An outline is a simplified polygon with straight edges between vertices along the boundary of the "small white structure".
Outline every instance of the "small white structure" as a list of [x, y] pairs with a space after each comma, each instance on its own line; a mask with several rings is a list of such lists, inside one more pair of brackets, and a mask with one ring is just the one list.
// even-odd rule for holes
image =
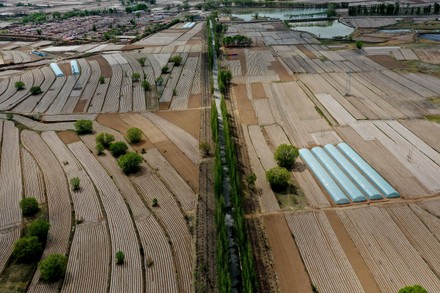
[[73, 60], [70, 62], [71, 66], [72, 74], [75, 75], [79, 75], [80, 73], [80, 71], [78, 63], [76, 60]]
[[54, 73], [56, 77], [63, 77], [64, 75], [64, 74], [59, 67], [58, 64], [54, 63], [50, 63], [50, 66]]

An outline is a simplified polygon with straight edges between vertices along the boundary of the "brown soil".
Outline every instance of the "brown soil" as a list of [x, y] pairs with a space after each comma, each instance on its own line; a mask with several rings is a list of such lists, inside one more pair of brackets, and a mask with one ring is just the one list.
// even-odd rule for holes
[[271, 23], [272, 26], [276, 29], [280, 31], [285, 31], [287, 30], [285, 26], [282, 22], [274, 22], [276, 23]]
[[191, 38], [193, 39], [188, 40], [186, 44], [189, 45], [195, 45], [200, 44], [201, 41], [198, 39]]
[[88, 101], [86, 100], [79, 100], [75, 106], [74, 111], [72, 112], [77, 113], [83, 113], [85, 109], [84, 109], [87, 104]]
[[123, 51], [134, 50], [140, 50], [144, 48], [144, 46], [139, 45], [135, 45], [131, 44], [129, 45], [125, 45], [124, 48], [123, 46], [121, 50]]
[[[103, 114], [100, 114], [97, 118], [97, 122], [101, 124], [110, 128], [114, 129], [124, 135], [126, 134], [128, 129], [132, 127], [131, 126], [122, 121], [118, 113], [107, 113]], [[136, 151], [141, 152], [143, 148], [144, 149], [146, 150], [154, 148], [154, 146], [148, 138], [144, 135], [142, 138], [141, 142], [137, 144], [133, 144], [132, 146]], [[126, 115], [131, 115], [129, 114], [123, 114]]]
[[201, 94], [195, 94], [197, 95], [191, 94], [189, 98], [188, 104], [188, 108], [197, 108], [201, 107], [200, 101], [201, 97]]
[[255, 99], [267, 99], [267, 97], [264, 90], [263, 85], [262, 83], [253, 83], [251, 84], [252, 98]]
[[200, 53], [198, 52], [190, 52], [189, 54], [188, 52], [188, 57], [200, 57]]
[[289, 73], [285, 68], [280, 62], [281, 61], [275, 60], [277, 61], [273, 61], [270, 67], [267, 68], [270, 70], [274, 70], [277, 75], [279, 76], [281, 82], [282, 81], [292, 81], [296, 79], [291, 75]]
[[237, 100], [239, 118], [242, 124], [252, 125], [254, 124], [258, 124], [257, 120], [252, 103], [248, 98], [247, 96], [247, 92], [246, 85], [244, 84], [238, 84], [232, 86], [233, 97]]
[[159, 105], [159, 110], [169, 110], [169, 109], [171, 102], [160, 102]]
[[70, 63], [60, 63], [58, 64], [63, 73], [67, 76], [73, 75], [72, 74]]
[[359, 280], [365, 291], [370, 293], [381, 292], [374, 278], [364, 260], [357, 249], [354, 243], [345, 229], [341, 221], [338, 216], [334, 210], [325, 210], [325, 213], [335, 233], [342, 248], [354, 270]]
[[244, 49], [240, 49], [235, 53], [239, 54], [233, 58], [235, 59], [239, 59], [242, 72], [242, 74], [243, 76], [247, 74], [247, 68], [246, 64], [245, 53]]
[[371, 55], [366, 57], [385, 67], [388, 69], [392, 70], [397, 69], [404, 69], [405, 67], [405, 65], [404, 65], [393, 58], [393, 57], [385, 55]]
[[199, 139], [200, 129], [199, 125], [200, 123], [200, 109], [194, 109], [192, 110], [171, 111], [161, 112], [155, 112], [155, 114], [163, 118], [179, 127], [183, 129], [193, 136], [197, 139]]
[[312, 293], [311, 282], [301, 258], [299, 251], [288, 227], [286, 220], [282, 214], [272, 215], [263, 217], [266, 232], [273, 258], [275, 270], [278, 277], [280, 292], [301, 293]]
[[314, 54], [309, 50], [302, 45], [297, 45], [295, 46], [309, 58], [312, 59], [317, 59], [316, 55]]
[[100, 67], [101, 73], [102, 76], [106, 78], [111, 78], [112, 76], [112, 71], [111, 67], [104, 57], [103, 59], [102, 55], [97, 55], [87, 58], [88, 61], [94, 60], [97, 61]]
[[66, 144], [68, 144], [76, 142], [81, 141], [81, 140], [77, 134], [73, 131], [71, 130], [64, 130], [66, 131], [61, 131], [57, 133], [60, 139]]

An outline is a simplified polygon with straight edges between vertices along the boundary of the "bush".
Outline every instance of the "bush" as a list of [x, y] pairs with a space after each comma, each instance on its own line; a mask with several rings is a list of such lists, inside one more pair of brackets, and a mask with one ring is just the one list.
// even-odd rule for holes
[[99, 77], [99, 82], [100, 84], [104, 84], [105, 82], [105, 78], [102, 76]]
[[173, 56], [171, 59], [170, 57], [170, 61], [174, 63], [175, 66], [180, 66], [182, 62], [182, 57], [180, 55], [177, 55]]
[[164, 66], [164, 68], [163, 66], [161, 70], [162, 74], [164, 74], [168, 73], [169, 69], [169, 67], [168, 66]]
[[77, 120], [74, 125], [76, 133], [80, 135], [84, 134], [88, 134], [92, 133], [93, 129], [93, 124], [91, 120]]
[[150, 90], [150, 84], [147, 80], [143, 80], [141, 85], [145, 92]]
[[40, 279], [46, 282], [50, 282], [57, 281], [63, 278], [65, 274], [67, 266], [67, 257], [63, 255], [59, 254], [51, 254], [44, 260], [39, 263], [38, 267], [41, 275]]
[[40, 87], [41, 86], [32, 86], [30, 89], [31, 96], [32, 95], [37, 95], [41, 93], [42, 93], [42, 91]]
[[114, 157], [118, 157], [125, 154], [127, 152], [128, 148], [128, 147], [126, 144], [126, 143], [119, 141], [120, 142], [113, 143], [111, 144], [109, 149], [110, 151]]
[[135, 82], [139, 81], [140, 77], [140, 74], [136, 72], [132, 73], [132, 81]]
[[411, 286], [407, 286], [399, 290], [398, 293], [428, 293], [428, 291], [421, 286], [419, 285], [415, 285]]
[[139, 62], [141, 66], [145, 66], [145, 64], [146, 58], [144, 57], [142, 57], [138, 59], [138, 63]]
[[116, 251], [116, 263], [119, 264], [123, 264], [125, 259], [125, 255], [122, 251], [118, 251], [117, 253]]
[[20, 207], [24, 216], [30, 216], [35, 214], [39, 211], [39, 207], [38, 203], [36, 199], [32, 197], [29, 197], [22, 199], [19, 204]]
[[283, 167], [287, 169], [291, 169], [294, 165], [295, 161], [299, 154], [298, 149], [290, 145], [284, 144], [280, 144], [277, 148], [274, 155], [274, 159], [278, 162], [278, 166]]
[[70, 179], [71, 190], [76, 191], [80, 190], [80, 179], [78, 177], [74, 177]]
[[363, 45], [363, 42], [359, 40], [355, 43], [357, 49], [362, 49]]
[[12, 119], [13, 121], [14, 115], [13, 113], [12, 113], [8, 113], [6, 114], [7, 120], [11, 121]]
[[130, 143], [134, 144], [140, 142], [140, 141], [142, 137], [142, 131], [138, 128], [134, 127], [129, 129], [128, 129], [126, 138], [127, 138]]
[[96, 137], [96, 142], [101, 144], [104, 148], [109, 148], [111, 144], [115, 139], [115, 138], [112, 134], [106, 133], [99, 133]]
[[14, 244], [12, 256], [20, 263], [28, 263], [37, 260], [40, 256], [43, 250], [42, 245], [38, 240], [38, 238], [34, 236], [30, 237], [24, 237], [17, 240]]
[[126, 174], [136, 173], [139, 169], [139, 167], [142, 161], [142, 157], [138, 154], [133, 152], [129, 152], [124, 155], [121, 156], [118, 160], [118, 164], [122, 171]]
[[27, 231], [28, 236], [30, 237], [34, 236], [38, 238], [38, 239], [43, 245], [46, 241], [47, 237], [50, 226], [49, 222], [43, 219], [39, 219], [34, 221], [28, 226]]
[[210, 144], [206, 141], [200, 141], [199, 146], [199, 148], [202, 152], [204, 157], [209, 156], [211, 149], [211, 148]]
[[266, 177], [270, 184], [272, 189], [275, 191], [280, 191], [284, 189], [288, 186], [291, 176], [290, 172], [286, 169], [282, 167], [274, 167], [266, 172]]
[[157, 207], [159, 205], [158, 202], [157, 198], [153, 198], [152, 202], [152, 206], [155, 207]]
[[105, 150], [104, 146], [100, 143], [96, 143], [95, 149], [98, 156], [103, 154], [104, 150]]
[[24, 82], [20, 81], [16, 81], [18, 82], [15, 82], [15, 87], [17, 90], [21, 90], [25, 88], [25, 86]]
[[246, 181], [251, 188], [252, 185], [253, 187], [255, 183], [257, 178], [255, 173], [251, 172], [253, 173], [248, 174], [246, 177]]

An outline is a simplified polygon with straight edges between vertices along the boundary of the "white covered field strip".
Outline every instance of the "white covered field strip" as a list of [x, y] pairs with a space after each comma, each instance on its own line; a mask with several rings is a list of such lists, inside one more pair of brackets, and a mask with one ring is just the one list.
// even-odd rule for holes
[[0, 103], [2, 103], [11, 97], [17, 90], [15, 87], [15, 83], [19, 81], [20, 81], [20, 77], [17, 75], [13, 75], [15, 76], [10, 77], [8, 86], [4, 92], [0, 95]]
[[173, 98], [170, 107], [171, 110], [179, 110], [188, 108], [188, 104], [189, 98], [191, 91], [191, 89], [199, 61], [199, 57], [189, 57], [186, 61], [179, 78], [176, 88], [177, 95]]
[[320, 292], [365, 292], [338, 240], [327, 218], [323, 212], [304, 212], [306, 213], [288, 214], [285, 216], [290, 229], [294, 237], [312, 282]]
[[169, 189], [177, 198], [181, 205], [183, 210], [186, 212], [193, 210], [195, 210], [197, 197], [193, 191], [189, 186], [177, 172], [169, 163], [157, 149], [152, 149], [147, 151], [147, 153], [143, 155], [144, 158], [147, 162], [157, 173], [161, 177], [162, 181], [166, 184]]
[[20, 81], [21, 81], [25, 84], [25, 88], [21, 90], [17, 91], [15, 87], [16, 86], [13, 87], [16, 92], [6, 100], [0, 103], [0, 110], [9, 110], [13, 107], [19, 102], [26, 97], [30, 95], [29, 90], [31, 86], [32, 86], [34, 81], [33, 82], [34, 77], [33, 76], [32, 71], [28, 71], [26, 72], [20, 76]]
[[[430, 266], [437, 275], [440, 273], [440, 242], [425, 225], [418, 216], [418, 214], [426, 214], [423, 216], [431, 217], [438, 222], [440, 220], [415, 204], [410, 204], [409, 206], [403, 205], [391, 207], [387, 209], [388, 213], [392, 216], [396, 223], [414, 247], [420, 254], [423, 258]], [[413, 211], [417, 209], [417, 213]]]
[[258, 157], [263, 167], [266, 171], [277, 166], [274, 156], [272, 152], [267, 144], [264, 136], [261, 130], [260, 126], [251, 125], [247, 127], [253, 146]]
[[410, 284], [419, 284], [425, 288], [430, 292], [439, 292], [440, 288], [440, 281], [411, 244], [390, 216], [385, 209], [376, 207], [366, 207], [362, 208], [338, 210], [336, 211], [349, 234], [369, 268], [380, 288], [387, 292], [396, 292], [401, 288]]
[[94, 60], [89, 62], [89, 63], [91, 70], [91, 74], [89, 79], [87, 83], [83, 85], [83, 90], [80, 99], [80, 101], [84, 101], [83, 100], [87, 101], [83, 109], [83, 112], [87, 112], [88, 107], [95, 92], [98, 85], [99, 79], [101, 75], [101, 73], [99, 65], [97, 61]]
[[[1, 200], [0, 211], [0, 229], [6, 226], [18, 224], [21, 222], [21, 211], [19, 207], [19, 203], [22, 198], [22, 179], [20, 159], [19, 132], [12, 121], [3, 121], [3, 135], [1, 149], [1, 160], [0, 165], [1, 169], [0, 174], [0, 196]], [[0, 121], [0, 128], [2, 127], [2, 123]]]
[[[121, 86], [120, 101], [120, 106], [119, 111], [122, 112], [128, 112], [132, 111], [133, 107], [133, 101], [132, 88], [133, 86], [132, 81], [132, 77], [133, 71], [129, 64], [125, 60], [126, 64], [121, 64], [121, 67], [123, 71], [123, 77]], [[122, 56], [119, 58], [123, 58]]]
[[44, 93], [44, 95], [38, 103], [33, 111], [33, 112], [40, 113], [46, 112], [46, 111], [58, 95], [66, 81], [66, 77], [59, 77], [55, 79], [50, 88]]
[[414, 81], [428, 89], [436, 93], [436, 95], [440, 95], [440, 80], [437, 78], [428, 75], [422, 74], [411, 73], [409, 74], [402, 75], [408, 78], [407, 79]]
[[199, 152], [198, 143], [197, 139], [181, 128], [154, 114], [150, 112], [146, 112], [148, 113], [142, 114], [146, 117], [158, 127], [168, 138], [171, 141], [196, 165], [199, 161]]
[[189, 293], [192, 289], [192, 270], [193, 266], [192, 251], [192, 240], [186, 222], [182, 213], [172, 195], [169, 191], [156, 175], [150, 173], [133, 179], [139, 191], [146, 201], [151, 204], [155, 197], [158, 201], [158, 207], [154, 207], [154, 212], [163, 226], [164, 226], [171, 240], [176, 258], [176, 266], [179, 277], [179, 291]]
[[331, 96], [332, 95], [322, 93], [320, 94], [315, 94], [315, 95], [320, 103], [325, 107], [336, 121], [341, 125], [348, 125], [356, 122], [355, 118], [344, 108]]
[[43, 174], [37, 163], [31, 154], [25, 148], [21, 148], [22, 168], [23, 175], [24, 197], [32, 197], [36, 198], [39, 203], [43, 203], [47, 201], [44, 194], [45, 187], [44, 186], [44, 181]]
[[68, 114], [50, 115], [46, 115], [42, 117], [42, 121], [45, 122], [57, 122], [70, 121], [74, 121], [82, 119], [91, 120], [95, 120], [98, 115], [96, 114], [87, 114], [83, 113], [85, 114]]
[[290, 142], [287, 137], [283, 130], [279, 125], [275, 124], [271, 125], [269, 125], [264, 127], [264, 129], [272, 145], [276, 148], [280, 145], [283, 144], [290, 144]]
[[111, 78], [106, 78], [105, 77], [103, 85], [99, 83], [89, 104], [89, 106], [87, 110], [88, 113], [96, 113], [100, 112], [103, 106], [110, 83]]
[[110, 65], [112, 69], [112, 76], [110, 80], [108, 89], [102, 108], [102, 112], [117, 112], [119, 108], [120, 98], [120, 91], [122, 83], [123, 75], [123, 71], [117, 60], [113, 56], [117, 54], [110, 55], [102, 55], [107, 60]]
[[133, 85], [133, 111], [142, 111], [146, 109], [145, 93], [141, 85], [141, 84], [144, 79], [144, 73], [142, 67], [137, 59], [135, 58], [133, 53], [126, 53], [128, 54], [124, 54], [125, 59], [128, 61], [134, 73], [135, 72], [140, 74], [140, 76], [139, 81], [134, 84]]
[[63, 87], [49, 108], [46, 112], [48, 114], [57, 114], [61, 113], [62, 110], [74, 87], [78, 79], [78, 76], [72, 75], [67, 77], [67, 80]]
[[[82, 165], [89, 175], [98, 190], [107, 218], [110, 233], [111, 245], [111, 256], [112, 254], [111, 267], [110, 292], [139, 292], [142, 288], [142, 260], [139, 251], [139, 247], [134, 225], [126, 205], [120, 192], [112, 180], [103, 168], [82, 142], [68, 144], [69, 148]], [[124, 267], [116, 265], [115, 255], [117, 251], [123, 251], [125, 255], [126, 261]]]
[[[42, 259], [53, 253], [67, 254], [68, 244], [71, 228], [71, 205], [69, 196], [68, 183], [64, 175], [63, 170], [55, 157], [39, 135], [34, 132], [25, 130], [21, 132], [21, 141], [26, 148], [35, 158], [43, 173], [46, 189], [46, 193], [48, 204], [49, 222], [51, 226], [49, 232], [45, 249], [43, 255]], [[30, 292], [39, 292], [47, 290], [50, 292], [57, 292], [56, 287], [48, 285], [39, 281], [39, 271], [37, 271], [34, 276], [29, 289]]]
[[252, 101], [258, 121], [259, 126], [260, 125], [267, 125], [274, 124], [275, 122], [274, 118], [271, 112], [268, 100], [266, 99], [254, 99]]
[[0, 100], [4, 92], [8, 89], [9, 89], [8, 84], [9, 86], [9, 78], [5, 78], [0, 81]]
[[91, 69], [89, 64], [87, 60], [82, 58], [77, 60], [79, 61], [78, 62], [80, 67], [80, 75], [76, 82], [72, 92], [71, 93], [61, 111], [61, 113], [70, 113], [74, 112], [75, 107], [83, 92], [88, 82], [91, 75]]
[[255, 184], [258, 190], [260, 190], [260, 200], [261, 206], [264, 212], [269, 212], [276, 211], [280, 209], [280, 207], [274, 194], [266, 179], [265, 171], [252, 144], [247, 125], [242, 125], [243, 131], [244, 136], [251, 165], [252, 170], [255, 174], [257, 178]]
[[[43, 131], [50, 130], [59, 131], [71, 129], [72, 131], [74, 128], [74, 123], [70, 122], [64, 122], [56, 123], [44, 124], [31, 119], [24, 116], [16, 115], [14, 115], [14, 120], [22, 124], [31, 129], [39, 131]], [[0, 119], [7, 119], [6, 114], [0, 114]]]
[[[144, 257], [143, 261], [146, 268], [146, 280], [147, 286], [154, 292], [177, 292], [177, 285], [176, 270], [170, 244], [167, 239], [166, 234], [155, 218], [145, 206], [129, 179], [120, 170], [115, 159], [108, 154], [105, 156], [98, 156], [97, 159], [111, 177], [129, 206], [137, 229], [144, 253]], [[81, 137], [85, 143], [91, 151], [95, 146], [95, 137], [90, 135]], [[148, 262], [149, 258], [153, 261], [154, 265], [148, 268]], [[123, 140], [123, 138], [117, 136], [118, 132], [109, 132], [114, 134], [117, 139]]]
[[440, 154], [438, 153], [419, 139], [396, 121], [378, 121], [374, 122], [357, 122], [354, 128], [359, 135], [365, 139], [370, 139], [377, 138], [382, 144], [404, 166], [429, 190], [433, 193], [440, 191], [440, 170], [438, 162], [440, 162]]

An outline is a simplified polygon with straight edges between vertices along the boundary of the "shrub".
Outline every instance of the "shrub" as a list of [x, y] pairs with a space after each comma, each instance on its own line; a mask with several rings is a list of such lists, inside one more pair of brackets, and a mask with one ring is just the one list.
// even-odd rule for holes
[[206, 141], [200, 141], [199, 146], [199, 148], [202, 152], [204, 157], [208, 156], [211, 150], [211, 148], [210, 144]]
[[176, 88], [174, 88], [172, 94], [174, 96], [178, 95], [177, 94]]
[[70, 179], [71, 190], [76, 191], [80, 190], [80, 179], [78, 177], [74, 177]]
[[136, 72], [132, 73], [132, 81], [135, 82], [139, 81], [140, 77], [140, 74]]
[[17, 90], [21, 90], [25, 88], [25, 86], [24, 82], [20, 81], [16, 81], [18, 82], [15, 82], [15, 87]]
[[125, 255], [122, 251], [118, 251], [117, 253], [116, 251], [116, 263], [119, 264], [123, 264], [125, 259]]
[[274, 167], [266, 172], [266, 177], [270, 184], [272, 189], [275, 191], [280, 191], [284, 189], [288, 186], [291, 176], [290, 172], [286, 169], [282, 167]]
[[363, 42], [359, 40], [355, 43], [357, 49], [362, 49], [363, 45]]
[[280, 144], [277, 148], [274, 154], [274, 158], [277, 162], [280, 167], [283, 167], [287, 169], [291, 169], [294, 165], [295, 161], [299, 154], [298, 149], [290, 145], [284, 144]]
[[257, 178], [255, 173], [251, 173], [246, 176], [246, 181], [248, 184], [248, 186], [254, 186], [255, 183]]
[[42, 93], [42, 91], [40, 87], [41, 86], [32, 86], [30, 89], [31, 96], [32, 95], [37, 95], [41, 93]]
[[155, 82], [157, 86], [161, 86], [163, 82], [163, 79], [160, 75], [159, 77], [155, 79]]
[[138, 59], [138, 61], [142, 67], [143, 66], [145, 65], [146, 58], [144, 57], [142, 57]]
[[57, 281], [63, 278], [65, 274], [67, 266], [67, 257], [63, 255], [59, 254], [51, 254], [44, 260], [39, 263], [38, 267], [41, 275], [40, 279], [46, 282], [50, 282]]
[[105, 150], [104, 146], [100, 143], [96, 143], [95, 149], [98, 156], [103, 154], [104, 150]]
[[77, 120], [74, 125], [76, 131], [79, 135], [92, 133], [93, 129], [93, 124], [91, 120]]
[[46, 241], [47, 237], [50, 226], [49, 222], [43, 219], [37, 219], [30, 224], [27, 229], [27, 233], [29, 237], [36, 236], [38, 239], [43, 245]]
[[139, 143], [142, 137], [142, 131], [138, 128], [134, 127], [129, 129], [128, 128], [127, 135], [128, 136], [126, 136], [129, 142], [133, 144], [134, 143]]
[[19, 204], [21, 209], [24, 216], [30, 216], [35, 214], [39, 211], [39, 207], [38, 203], [36, 199], [32, 197], [29, 197], [22, 199]]
[[150, 84], [147, 80], [143, 80], [141, 85], [145, 92], [150, 90]]
[[37, 237], [34, 236], [30, 237], [24, 237], [17, 240], [14, 244], [12, 256], [20, 263], [28, 263], [37, 260], [40, 256], [43, 250], [42, 246]]
[[155, 207], [157, 207], [159, 205], [158, 202], [157, 198], [153, 198], [152, 202], [152, 206]]
[[397, 292], [400, 293], [428, 293], [428, 291], [426, 289], [419, 285], [415, 285], [411, 286], [407, 286], [403, 288], [402, 288]]
[[96, 142], [101, 144], [104, 148], [109, 148], [111, 144], [115, 139], [115, 137], [111, 134], [103, 132], [104, 133], [99, 133], [96, 137]]
[[99, 82], [100, 84], [104, 84], [105, 83], [105, 79], [104, 76], [100, 76], [99, 78]]
[[109, 149], [113, 156], [118, 157], [126, 153], [128, 149], [128, 147], [126, 144], [126, 143], [120, 141], [111, 144]]
[[177, 55], [173, 56], [171, 59], [170, 57], [170, 61], [174, 63], [175, 66], [180, 66], [182, 62], [182, 57], [180, 55]]
[[14, 116], [14, 114], [12, 113], [8, 113], [6, 114], [7, 120], [11, 120], [9, 121], [13, 120]]
[[136, 173], [139, 169], [139, 167], [142, 161], [142, 157], [138, 154], [134, 152], [129, 152], [121, 156], [118, 160], [118, 164], [122, 171], [126, 174]]
[[166, 66], [163, 66], [161, 70], [162, 74], [164, 74], [168, 73], [169, 69], [169, 67], [165, 65]]

